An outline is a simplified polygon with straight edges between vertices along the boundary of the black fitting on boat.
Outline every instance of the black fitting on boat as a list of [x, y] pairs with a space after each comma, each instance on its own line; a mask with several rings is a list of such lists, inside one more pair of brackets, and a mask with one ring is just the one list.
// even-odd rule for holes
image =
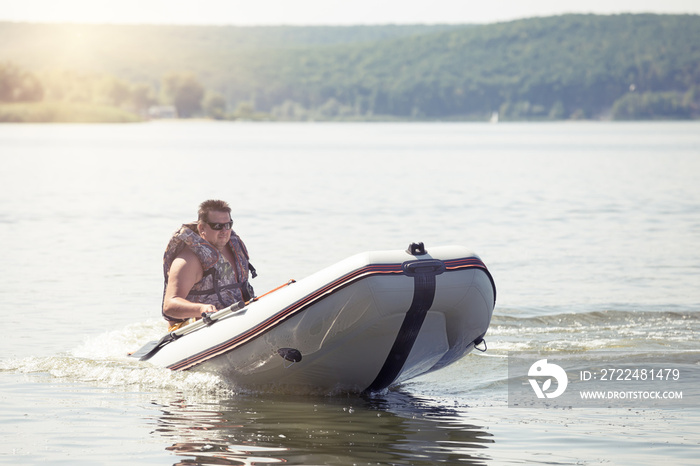
[[296, 349], [292, 348], [280, 348], [277, 352], [281, 357], [290, 362], [294, 363], [299, 362], [303, 359], [300, 351]]
[[205, 313], [207, 312], [203, 313], [202, 314], [202, 320], [205, 325], [209, 326], [213, 324], [215, 322], [214, 321], [211, 317], [211, 313]]
[[[473, 344], [475, 349], [481, 352], [483, 352], [487, 351], [487, 346], [485, 341], [483, 337], [485, 335], [483, 335], [474, 340]], [[483, 349], [478, 346], [482, 344], [483, 342]]]
[[446, 266], [443, 261], [436, 259], [430, 260], [420, 260], [403, 262], [402, 267], [405, 275], [413, 277], [420, 275], [426, 275], [433, 276], [442, 274], [446, 270]]
[[428, 253], [425, 249], [424, 244], [425, 243], [422, 242], [418, 243], [411, 243], [406, 251], [410, 254], [415, 256], [424, 255]]

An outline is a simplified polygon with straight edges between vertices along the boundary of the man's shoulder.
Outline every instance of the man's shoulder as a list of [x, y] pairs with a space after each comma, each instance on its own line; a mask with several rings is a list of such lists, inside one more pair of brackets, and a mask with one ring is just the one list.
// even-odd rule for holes
[[[189, 268], [202, 269], [201, 263], [198, 257], [190, 248], [186, 246], [179, 252], [175, 258], [174, 262], [177, 261], [181, 262], [180, 266], [185, 266]], [[184, 262], [184, 264], [181, 263]]]
[[178, 255], [175, 257], [184, 259], [188, 261], [192, 260], [193, 261], [199, 262], [198, 256], [195, 253], [189, 246], [185, 246], [178, 254]]
[[197, 256], [188, 247], [184, 247], [173, 260], [170, 266], [168, 276], [173, 279], [189, 281], [195, 283], [201, 280], [203, 276], [203, 268]]

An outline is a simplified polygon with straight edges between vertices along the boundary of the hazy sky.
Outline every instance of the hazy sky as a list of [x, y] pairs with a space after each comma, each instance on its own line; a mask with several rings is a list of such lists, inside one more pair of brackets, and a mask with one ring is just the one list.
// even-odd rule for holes
[[0, 0], [0, 21], [44, 22], [146, 23], [262, 25], [318, 25], [434, 23], [489, 23], [536, 16], [548, 16], [566, 13], [586, 13], [609, 14], [626, 12], [681, 13], [700, 14], [700, 0], [447, 0]]

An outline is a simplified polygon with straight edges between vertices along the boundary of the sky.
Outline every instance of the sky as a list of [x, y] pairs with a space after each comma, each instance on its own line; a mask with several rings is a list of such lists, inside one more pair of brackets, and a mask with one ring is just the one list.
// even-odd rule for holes
[[27, 22], [65, 22], [88, 23], [155, 24], [269, 25], [334, 25], [389, 24], [491, 23], [530, 17], [577, 13], [613, 14], [624, 13], [700, 14], [700, 0], [440, 0], [0, 0], [0, 21]]

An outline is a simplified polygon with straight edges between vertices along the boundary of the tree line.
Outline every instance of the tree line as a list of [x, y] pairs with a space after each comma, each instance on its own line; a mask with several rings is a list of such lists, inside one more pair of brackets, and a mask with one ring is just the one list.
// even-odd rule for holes
[[162, 77], [161, 83], [158, 88], [148, 83], [134, 83], [109, 75], [79, 73], [74, 71], [59, 71], [32, 73], [10, 62], [0, 64], [0, 103], [40, 102], [45, 101], [111, 106], [146, 117], [150, 108], [157, 105], [173, 105], [177, 110], [177, 115], [183, 118], [204, 115], [215, 118], [224, 118], [225, 103], [220, 95], [213, 93], [207, 94], [203, 85], [193, 73], [170, 73]]
[[496, 111], [502, 119], [653, 118], [698, 118], [700, 107], [700, 17], [693, 15], [568, 15], [484, 25], [327, 27], [266, 27], [106, 26], [28, 25], [0, 23], [0, 60], [0, 100], [15, 103], [16, 99], [90, 101], [138, 112], [157, 104], [175, 105], [180, 117], [257, 118], [288, 120], [331, 119], [486, 119]]

